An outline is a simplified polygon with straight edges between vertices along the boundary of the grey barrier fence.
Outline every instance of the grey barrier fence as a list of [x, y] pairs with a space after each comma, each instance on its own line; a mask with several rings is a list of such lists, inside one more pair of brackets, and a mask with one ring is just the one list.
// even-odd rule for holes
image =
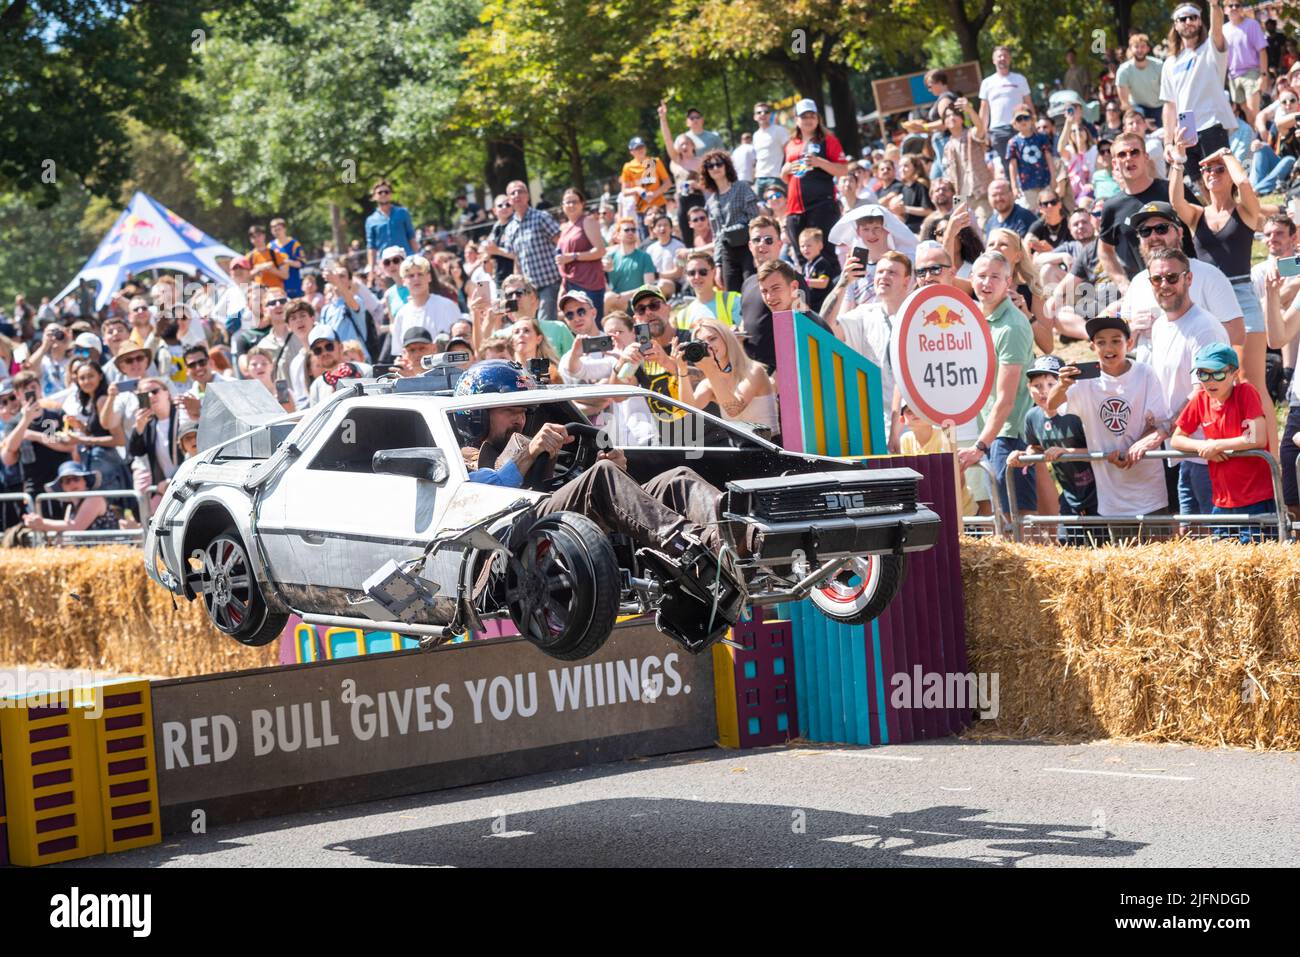
[[[1089, 527], [1125, 531], [1124, 537], [1156, 538], [1162, 532], [1168, 537], [1174, 534], [1206, 534], [1217, 528], [1243, 528], [1253, 526], [1272, 526], [1279, 541], [1285, 542], [1290, 539], [1291, 525], [1284, 500], [1281, 466], [1270, 453], [1260, 448], [1228, 453], [1232, 457], [1252, 457], [1264, 459], [1269, 466], [1274, 493], [1274, 512], [1253, 515], [1241, 513], [1206, 514], [1163, 514], [1112, 516], [1090, 516], [1027, 514], [1020, 511], [1014, 481], [1014, 470], [1008, 468], [1004, 477], [1010, 508], [1009, 524], [1015, 541], [1025, 541], [1025, 529], [1065, 525], [1078, 530], [1077, 538], [1086, 538]], [[1103, 462], [1109, 453], [1080, 451], [1061, 454], [1054, 462]], [[1148, 458], [1163, 460], [1195, 459], [1194, 455], [1180, 451], [1163, 449], [1146, 453]], [[1019, 461], [1023, 466], [1048, 461], [1044, 454], [1023, 454]], [[1296, 473], [1300, 476], [1300, 460]]]
[[132, 489], [89, 490], [80, 492], [52, 492], [39, 495], [29, 506], [33, 511], [45, 502], [78, 500], [94, 498], [113, 499], [130, 499], [136, 503], [136, 513], [139, 524], [137, 528], [51, 532], [40, 533], [39, 543], [72, 545], [114, 543], [140, 544], [150, 516], [150, 499], [157, 489], [154, 485], [143, 491]]

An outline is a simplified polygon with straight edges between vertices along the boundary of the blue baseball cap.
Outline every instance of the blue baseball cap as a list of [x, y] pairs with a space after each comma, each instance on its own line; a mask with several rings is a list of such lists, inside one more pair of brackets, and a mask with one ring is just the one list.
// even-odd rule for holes
[[1051, 355], [1038, 357], [1025, 373], [1027, 379], [1031, 379], [1035, 376], [1044, 374], [1059, 377], [1063, 362], [1058, 358]]
[[1225, 343], [1212, 343], [1201, 347], [1195, 355], [1193, 362], [1193, 368], [1211, 371], [1218, 371], [1229, 368], [1237, 369], [1239, 365], [1237, 354], [1231, 346]]
[[645, 140], [639, 136], [635, 136], [628, 141], [628, 150], [633, 150], [646, 146]]

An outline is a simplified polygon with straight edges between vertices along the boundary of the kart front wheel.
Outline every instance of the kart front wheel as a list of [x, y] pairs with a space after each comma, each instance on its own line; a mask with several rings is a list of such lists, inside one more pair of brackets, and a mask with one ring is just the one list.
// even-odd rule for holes
[[607, 640], [616, 620], [619, 605], [621, 578], [616, 555], [607, 535], [591, 520], [575, 513], [559, 512], [542, 518], [532, 526], [516, 559], [511, 561], [507, 575], [507, 606], [519, 632], [551, 657], [563, 660], [577, 660], [595, 653]]
[[253, 573], [245, 547], [238, 533], [233, 529], [226, 529], [192, 557], [200, 564], [197, 574], [200, 593], [210, 620], [219, 630], [246, 645], [257, 646], [268, 644], [281, 634], [287, 621], [287, 615], [272, 613], [266, 603]]
[[842, 624], [864, 624], [878, 617], [895, 597], [905, 577], [905, 556], [869, 555], [852, 559], [838, 573], [814, 588], [810, 597], [818, 609], [829, 618]]

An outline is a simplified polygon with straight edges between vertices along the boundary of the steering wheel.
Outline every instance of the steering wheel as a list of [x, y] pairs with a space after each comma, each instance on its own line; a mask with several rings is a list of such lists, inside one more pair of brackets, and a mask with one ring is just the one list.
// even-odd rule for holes
[[564, 449], [556, 459], [555, 470], [547, 477], [551, 458], [549, 452], [538, 455], [524, 479], [523, 487], [537, 491], [552, 492], [596, 463], [598, 451], [596, 439], [601, 430], [591, 424], [583, 422], [572, 422], [565, 425], [566, 431], [576, 439], [571, 448]]

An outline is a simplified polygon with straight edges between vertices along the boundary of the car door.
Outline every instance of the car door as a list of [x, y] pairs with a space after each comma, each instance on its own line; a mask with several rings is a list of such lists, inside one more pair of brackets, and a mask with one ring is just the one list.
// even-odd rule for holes
[[423, 413], [410, 405], [386, 405], [364, 400], [341, 407], [324, 433], [326, 437], [296, 461], [283, 477], [285, 532], [308, 584], [329, 589], [359, 590], [365, 580], [391, 558], [400, 562], [418, 557], [437, 530], [447, 494], [443, 485], [411, 477], [374, 473], [371, 464], [375, 451], [435, 445]]

